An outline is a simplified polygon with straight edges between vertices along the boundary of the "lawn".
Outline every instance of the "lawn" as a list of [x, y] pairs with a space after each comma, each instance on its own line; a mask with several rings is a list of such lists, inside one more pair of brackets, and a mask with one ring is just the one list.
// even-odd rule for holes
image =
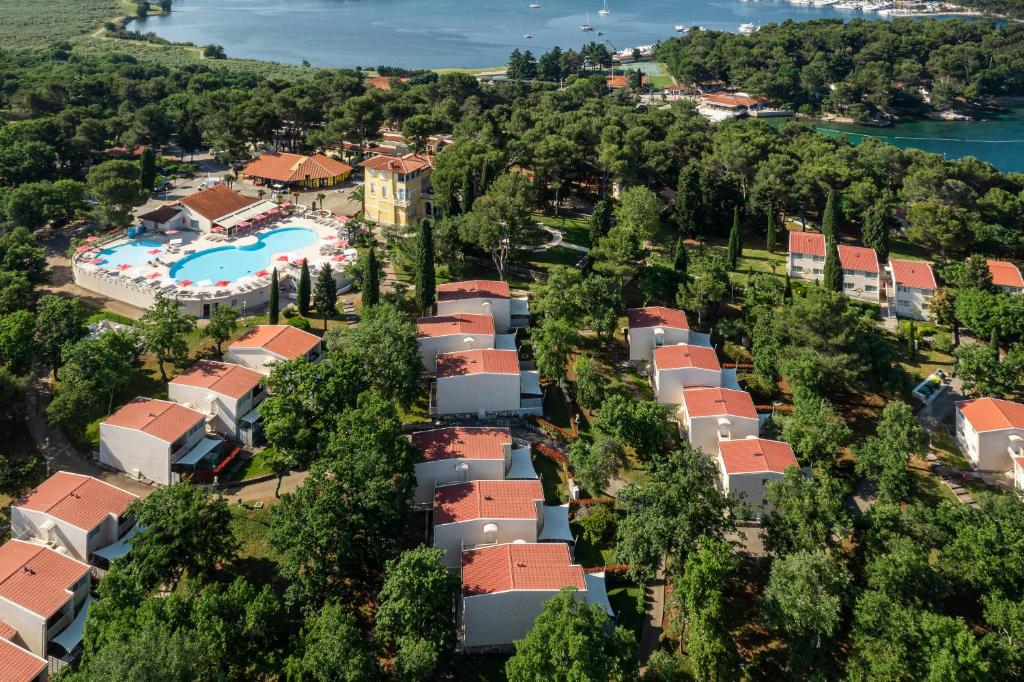
[[563, 504], [568, 501], [567, 484], [567, 473], [561, 464], [542, 454], [534, 453], [533, 458], [534, 467], [540, 477], [544, 491], [546, 504], [555, 505]]
[[589, 227], [589, 222], [586, 218], [566, 216], [557, 217], [539, 214], [534, 214], [534, 218], [540, 223], [562, 231], [564, 241], [586, 247], [591, 247]]
[[94, 31], [105, 21], [126, 13], [126, 5], [120, 0], [76, 0], [72, 2], [52, 3], [39, 0], [0, 0], [0, 43], [6, 47], [23, 49], [39, 47]]
[[644, 616], [642, 608], [643, 589], [639, 586], [620, 576], [607, 576], [606, 581], [608, 597], [616, 616], [618, 624], [632, 631], [639, 642]]
[[239, 504], [231, 506], [232, 517], [230, 528], [239, 545], [238, 556], [235, 566], [238, 573], [259, 584], [274, 582], [278, 577], [277, 565], [267, 544], [267, 536], [270, 524], [270, 510], [266, 507], [259, 509], [251, 508]]
[[539, 252], [525, 252], [519, 254], [521, 260], [528, 267], [541, 270], [546, 270], [553, 266], [560, 265], [572, 267], [586, 254], [563, 246], [556, 246]]
[[239, 467], [233, 480], [241, 481], [273, 473], [268, 463], [274, 455], [273, 448], [267, 448], [256, 453], [244, 462], [243, 466]]

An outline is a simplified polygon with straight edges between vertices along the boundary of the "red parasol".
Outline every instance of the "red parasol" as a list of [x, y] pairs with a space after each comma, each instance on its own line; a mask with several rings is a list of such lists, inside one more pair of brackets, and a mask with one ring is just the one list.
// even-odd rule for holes
[[296, 264], [300, 265], [305, 264], [309, 261], [304, 257], [300, 257], [293, 261]]
[[223, 232], [224, 228], [220, 225], [216, 225], [211, 228], [213, 233], [214, 232]]
[[117, 270], [122, 271], [124, 271], [132, 268], [133, 266], [129, 264], [122, 264], [117, 267]]
[[164, 232], [164, 234], [170, 235], [174, 235], [178, 234], [178, 230], [174, 229], [169, 229]]
[[334, 235], [329, 234], [322, 238], [326, 241], [332, 241], [338, 239], [338, 237]]
[[265, 269], [263, 269], [254, 273], [254, 276], [258, 277], [262, 277], [269, 276], [271, 273]]
[[186, 287], [190, 286], [193, 282], [190, 280], [186, 279], [179, 282], [178, 281], [178, 285], [182, 287]]
[[83, 241], [86, 243], [91, 243], [95, 242], [99, 240], [99, 237], [95, 236], [88, 236], [90, 237], [86, 237]]
[[159, 248], [155, 248], [148, 251], [148, 254], [152, 255], [159, 254], [163, 251]]
[[333, 256], [331, 260], [337, 262], [342, 262], [345, 260], [345, 256], [341, 254]]
[[226, 287], [230, 285], [230, 282], [226, 280], [220, 280], [215, 283], [216, 288], [217, 287], [222, 288]]
[[285, 262], [289, 261], [289, 257], [286, 255], [281, 255], [276, 258], [276, 261]]
[[94, 258], [88, 261], [91, 264], [96, 265], [100, 265], [106, 262], [105, 259], [101, 258]]
[[147, 279], [151, 279], [150, 280], [159, 278], [161, 276], [159, 272], [151, 272], [147, 277]]

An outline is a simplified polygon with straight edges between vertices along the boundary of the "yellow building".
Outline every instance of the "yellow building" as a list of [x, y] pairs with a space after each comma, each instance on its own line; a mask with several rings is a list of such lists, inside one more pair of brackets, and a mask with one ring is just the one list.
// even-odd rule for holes
[[381, 224], [390, 225], [407, 225], [434, 214], [433, 200], [429, 180], [433, 167], [433, 157], [419, 154], [408, 154], [400, 157], [377, 156], [361, 163], [365, 170], [363, 207], [365, 219]]

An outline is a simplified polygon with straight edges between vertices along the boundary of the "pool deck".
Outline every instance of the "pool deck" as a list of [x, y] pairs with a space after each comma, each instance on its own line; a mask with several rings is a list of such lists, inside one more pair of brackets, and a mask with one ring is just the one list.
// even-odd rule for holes
[[[327, 263], [337, 272], [336, 278], [343, 287], [345, 281], [344, 270], [355, 258], [355, 251], [347, 246], [347, 229], [343, 223], [330, 218], [292, 216], [281, 218], [250, 234], [235, 238], [209, 233], [181, 230], [169, 234], [148, 232], [133, 238], [124, 237], [93, 243], [76, 255], [73, 261], [74, 280], [79, 286], [141, 308], [150, 307], [158, 292], [180, 300], [188, 312], [204, 318], [214, 306], [225, 304], [252, 310], [267, 303], [272, 272], [276, 267], [281, 283], [297, 279], [304, 259], [314, 273]], [[300, 227], [314, 231], [318, 238], [307, 246], [287, 251], [270, 253], [267, 265], [256, 274], [245, 275], [231, 282], [177, 280], [170, 272], [175, 264], [185, 258], [204, 251], [229, 246], [242, 247], [257, 243], [260, 235], [286, 227]], [[150, 255], [152, 259], [135, 265], [124, 264], [111, 269], [104, 267], [102, 250], [115, 248], [133, 241], [157, 242], [161, 251]]]

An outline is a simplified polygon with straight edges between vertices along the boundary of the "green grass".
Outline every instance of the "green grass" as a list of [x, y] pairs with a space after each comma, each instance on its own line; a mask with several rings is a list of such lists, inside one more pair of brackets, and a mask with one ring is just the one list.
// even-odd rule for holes
[[918, 245], [908, 242], [894, 239], [890, 241], [890, 257], [931, 261], [934, 257], [928, 250]]
[[560, 265], [572, 267], [585, 255], [575, 250], [561, 246], [557, 246], [540, 252], [529, 252], [521, 254], [527, 267], [542, 270], [546, 270], [553, 266]]
[[544, 455], [534, 454], [533, 459], [534, 467], [541, 479], [544, 491], [546, 504], [558, 505], [568, 501], [567, 486], [567, 478], [566, 473], [561, 464]]
[[271, 447], [254, 454], [250, 459], [246, 460], [243, 466], [239, 468], [233, 479], [241, 481], [272, 473], [272, 471], [268, 463], [275, 453]]
[[40, 0], [0, 0], [0, 45], [11, 48], [34, 48], [75, 37], [95, 30], [105, 22], [125, 13], [125, 4], [119, 0], [76, 0], [57, 3]]
[[109, 311], [101, 310], [87, 317], [86, 324], [92, 324], [104, 320], [108, 320], [122, 324], [130, 325], [134, 325], [135, 321], [123, 315]]
[[399, 415], [402, 423], [416, 423], [430, 421], [429, 408], [429, 398], [426, 393], [421, 393], [407, 411], [399, 406]]
[[238, 557], [233, 567], [234, 571], [257, 584], [265, 584], [275, 582], [278, 578], [278, 568], [273, 554], [267, 544], [267, 536], [270, 525], [270, 511], [268, 507], [260, 509], [252, 509], [242, 505], [231, 505], [232, 519], [229, 527], [239, 544]]
[[606, 579], [608, 597], [612, 607], [618, 618], [618, 623], [632, 631], [639, 642], [644, 616], [640, 601], [643, 597], [643, 591], [641, 587], [618, 576], [610, 576]]
[[587, 219], [578, 217], [557, 217], [538, 214], [534, 214], [534, 218], [539, 222], [550, 227], [561, 230], [563, 234], [564, 241], [586, 247], [591, 247], [589, 227], [589, 222]]

